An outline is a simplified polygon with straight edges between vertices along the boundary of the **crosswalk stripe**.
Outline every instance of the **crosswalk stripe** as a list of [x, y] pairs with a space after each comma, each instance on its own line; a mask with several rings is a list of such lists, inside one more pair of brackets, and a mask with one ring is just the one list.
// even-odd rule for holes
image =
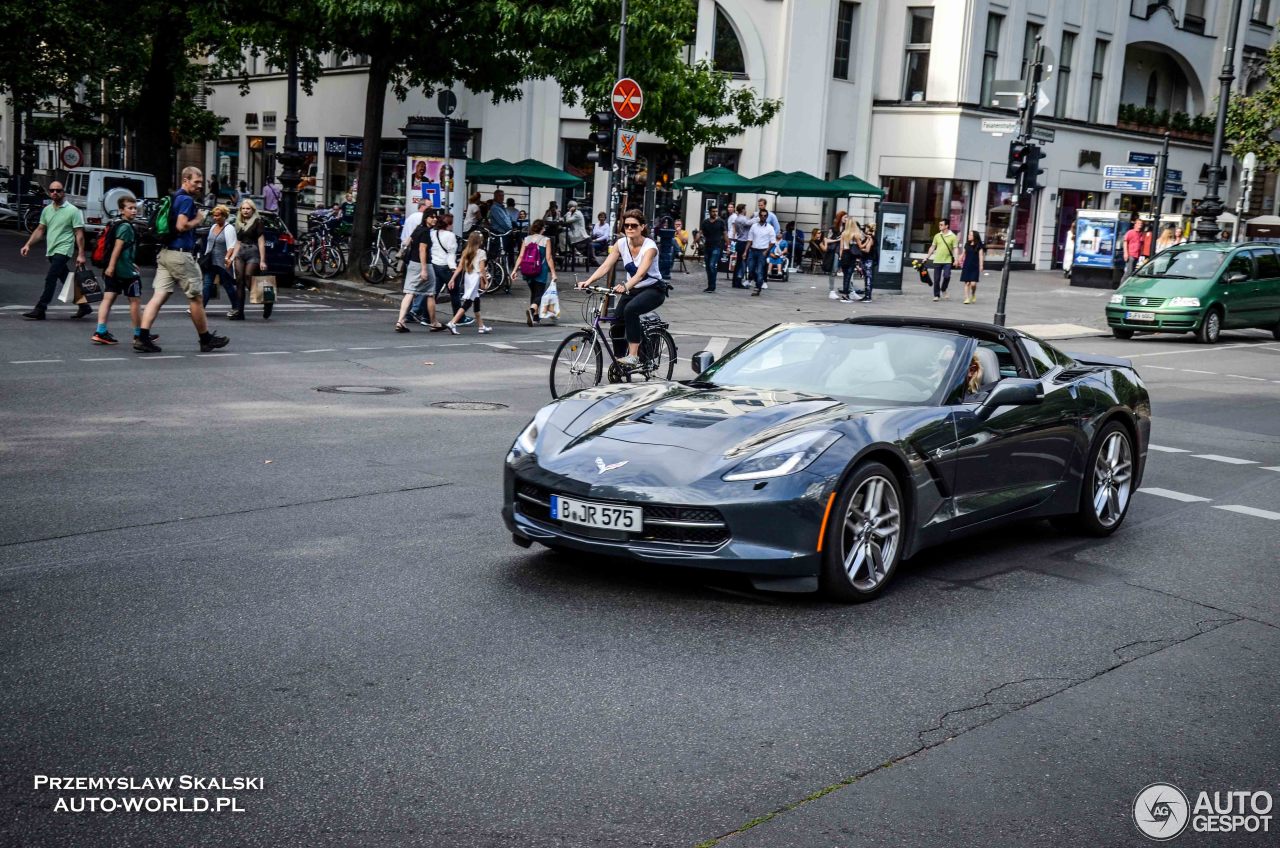
[[1148, 448], [1155, 451], [1171, 453], [1189, 453], [1189, 451], [1183, 449], [1153, 444], [1149, 444]]
[[713, 337], [707, 343], [704, 349], [712, 354], [713, 359], [718, 359], [727, 347], [730, 340], [729, 337]]
[[1280, 513], [1252, 507], [1240, 505], [1217, 505], [1212, 508], [1272, 520], [1280, 520]]
[[1186, 503], [1203, 502], [1209, 502], [1211, 499], [1156, 487], [1142, 487], [1137, 490], [1142, 493], [1158, 496]]
[[1236, 465], [1250, 465], [1257, 464], [1257, 461], [1212, 454], [1191, 454], [1195, 458], [1199, 458], [1222, 463]]

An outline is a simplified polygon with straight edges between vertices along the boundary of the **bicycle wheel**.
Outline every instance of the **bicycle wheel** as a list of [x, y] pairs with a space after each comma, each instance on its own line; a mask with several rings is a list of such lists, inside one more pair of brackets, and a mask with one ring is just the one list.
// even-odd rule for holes
[[575, 391], [600, 384], [603, 364], [603, 353], [594, 334], [585, 330], [570, 333], [560, 344], [552, 360], [550, 374], [551, 397], [558, 398]]
[[387, 277], [388, 264], [383, 253], [375, 248], [362, 253], [359, 259], [358, 268], [360, 275], [370, 284], [377, 285], [383, 282]]
[[312, 272], [321, 278], [330, 279], [341, 273], [345, 265], [340, 251], [332, 245], [327, 245], [319, 248], [311, 256], [310, 264]]
[[486, 293], [491, 293], [499, 289], [507, 282], [508, 276], [508, 271], [501, 260], [487, 263], [487, 269], [489, 273], [488, 283], [482, 284], [484, 286], [482, 290]]
[[642, 347], [643, 369], [647, 379], [655, 378], [665, 380], [672, 380], [677, 357], [676, 345], [671, 335], [666, 330], [656, 330], [646, 333]]

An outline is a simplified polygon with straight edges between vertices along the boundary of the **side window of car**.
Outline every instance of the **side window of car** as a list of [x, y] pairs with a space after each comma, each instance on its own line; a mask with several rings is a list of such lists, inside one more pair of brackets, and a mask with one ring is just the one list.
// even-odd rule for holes
[[1249, 256], [1248, 252], [1241, 252], [1237, 253], [1231, 257], [1224, 272], [1224, 278], [1235, 273], [1244, 273], [1247, 279], [1254, 279], [1254, 274], [1253, 263]]
[[1280, 278], [1280, 258], [1274, 250], [1269, 248], [1251, 250], [1256, 264], [1258, 279], [1270, 280]]
[[1005, 345], [994, 342], [984, 341], [980, 341], [978, 346], [990, 349], [996, 353], [999, 361], [1001, 378], [1008, 377], [1019, 377], [1017, 366], [1011, 351]]
[[1023, 336], [1022, 341], [1023, 347], [1029, 358], [1037, 378], [1043, 377], [1057, 366], [1057, 362], [1039, 341], [1031, 337]]

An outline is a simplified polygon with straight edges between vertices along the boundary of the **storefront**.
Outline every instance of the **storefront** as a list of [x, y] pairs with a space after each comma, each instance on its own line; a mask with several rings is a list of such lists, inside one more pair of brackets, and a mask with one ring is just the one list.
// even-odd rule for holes
[[330, 207], [344, 203], [348, 192], [354, 193], [358, 177], [358, 170], [363, 151], [363, 140], [359, 138], [339, 137], [326, 137], [325, 142], [325, 160], [323, 194], [326, 206]]
[[1018, 204], [1018, 216], [1011, 250], [1007, 250], [1006, 239], [1015, 191], [1014, 183], [992, 183], [988, 187], [985, 239], [987, 262], [1004, 262], [1007, 258], [1012, 262], [1029, 262], [1031, 246], [1028, 234], [1034, 232], [1034, 205], [1028, 196], [1020, 197]]
[[300, 169], [301, 178], [298, 184], [298, 201], [299, 208], [311, 208], [315, 206], [317, 201], [317, 180], [319, 149], [319, 139], [315, 137], [299, 137], [297, 141], [299, 152], [305, 157]]
[[239, 161], [240, 137], [224, 135], [218, 138], [214, 174], [218, 184], [218, 196], [226, 196], [238, 183], [240, 171]]
[[[266, 176], [275, 172], [275, 155], [277, 148], [277, 142], [275, 137], [256, 136], [248, 136], [248, 166], [245, 174], [238, 178], [246, 181], [250, 193], [254, 194], [258, 193], [265, 182]], [[238, 180], [230, 185], [238, 185]]]
[[1102, 209], [1103, 193], [1088, 191], [1065, 189], [1058, 192], [1056, 238], [1053, 246], [1051, 268], [1063, 268], [1064, 250], [1068, 240], [1068, 236], [1074, 227], [1078, 211], [1082, 209]]
[[973, 187], [972, 181], [902, 177], [888, 177], [881, 180], [886, 193], [885, 201], [906, 204], [910, 210], [907, 223], [908, 239], [905, 251], [910, 254], [926, 254], [934, 236], [939, 230], [939, 221], [946, 220], [953, 232], [963, 240], [969, 226]]
[[378, 212], [382, 214], [403, 213], [408, 184], [407, 153], [407, 139], [382, 139], [379, 167], [379, 187]]

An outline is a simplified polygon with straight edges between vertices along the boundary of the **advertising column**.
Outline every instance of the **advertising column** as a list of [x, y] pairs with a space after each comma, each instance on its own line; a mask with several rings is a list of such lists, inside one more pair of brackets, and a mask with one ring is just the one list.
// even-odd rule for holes
[[901, 294], [905, 246], [906, 246], [909, 205], [902, 203], [882, 202], [878, 204], [876, 238], [879, 255], [875, 270], [875, 290], [880, 291], [893, 291]]

